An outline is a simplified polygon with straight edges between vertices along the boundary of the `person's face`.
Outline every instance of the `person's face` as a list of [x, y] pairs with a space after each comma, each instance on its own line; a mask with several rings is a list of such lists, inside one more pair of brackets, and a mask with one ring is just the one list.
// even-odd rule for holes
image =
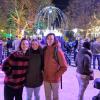
[[21, 47], [23, 51], [27, 51], [29, 47], [29, 42], [27, 40], [23, 40], [21, 44]]
[[32, 41], [32, 48], [33, 50], [37, 50], [39, 48], [39, 44], [38, 41]]
[[49, 35], [47, 38], [47, 45], [50, 46], [54, 43], [54, 35]]

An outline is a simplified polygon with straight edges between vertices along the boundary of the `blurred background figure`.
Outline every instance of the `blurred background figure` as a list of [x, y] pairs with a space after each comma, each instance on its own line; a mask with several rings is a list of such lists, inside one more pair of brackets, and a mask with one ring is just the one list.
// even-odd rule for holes
[[2, 58], [3, 54], [2, 56], [3, 52], [3, 42], [1, 38], [0, 39], [0, 66], [2, 63]]
[[95, 70], [96, 66], [96, 58], [98, 62], [98, 68], [100, 71], [100, 38], [97, 40], [95, 37], [94, 42], [92, 42], [91, 47], [91, 48], [93, 55], [93, 67]]
[[76, 57], [75, 64], [76, 62], [77, 70], [77, 74], [76, 74], [79, 85], [79, 87], [78, 100], [84, 100], [83, 97], [84, 97], [84, 93], [89, 83], [90, 78], [90, 74], [94, 73], [93, 72], [91, 68], [92, 54], [90, 50], [90, 43], [89, 42], [85, 42], [84, 41], [83, 46], [79, 51]]
[[9, 38], [7, 38], [7, 42], [6, 46], [7, 50], [7, 56], [9, 56], [12, 51], [12, 44], [13, 40]]
[[19, 41], [18, 36], [16, 36], [16, 37], [12, 44], [13, 48], [13, 50], [17, 51], [20, 43], [20, 39]]

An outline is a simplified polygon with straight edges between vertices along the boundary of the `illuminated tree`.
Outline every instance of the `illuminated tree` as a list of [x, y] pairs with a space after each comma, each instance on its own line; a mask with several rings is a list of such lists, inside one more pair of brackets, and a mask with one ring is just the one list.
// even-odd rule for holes
[[[88, 24], [87, 31], [87, 36], [92, 36], [91, 37], [91, 38], [98, 37], [100, 37], [100, 19], [97, 18], [95, 14], [92, 16], [91, 22]], [[92, 35], [90, 35], [90, 34], [91, 34]]]
[[1, 6], [0, 13], [0, 27], [6, 28], [7, 32], [9, 29], [10, 28], [11, 29], [13, 25], [12, 26], [12, 22], [15, 22], [13, 23], [16, 28], [16, 29], [14, 28], [16, 30], [17, 34], [20, 34], [21, 30], [26, 29], [30, 29], [28, 28], [32, 29], [34, 22], [35, 17], [38, 12], [39, 9], [42, 9], [40, 8], [46, 5], [50, 3], [48, 2], [51, 2], [51, 0], [0, 0], [0, 8]]

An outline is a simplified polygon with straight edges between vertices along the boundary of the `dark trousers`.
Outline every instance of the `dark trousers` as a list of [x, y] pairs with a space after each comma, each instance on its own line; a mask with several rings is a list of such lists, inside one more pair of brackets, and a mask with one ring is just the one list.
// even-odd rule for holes
[[15, 100], [22, 100], [22, 95], [23, 87], [19, 88], [20, 89], [15, 89], [6, 85], [4, 87], [4, 100], [14, 100], [15, 97]]

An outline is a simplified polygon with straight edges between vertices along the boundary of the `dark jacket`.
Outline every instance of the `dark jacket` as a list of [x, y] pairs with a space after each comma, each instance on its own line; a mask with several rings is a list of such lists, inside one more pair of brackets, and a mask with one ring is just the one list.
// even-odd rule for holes
[[90, 75], [93, 71], [91, 69], [91, 64], [92, 54], [89, 50], [85, 48], [81, 48], [78, 53], [75, 61], [77, 68], [77, 72], [83, 75]]
[[1, 39], [0, 42], [0, 60], [2, 60], [2, 55], [3, 47], [3, 43]]
[[25, 86], [28, 87], [33, 88], [41, 86], [43, 81], [43, 77], [42, 73], [43, 69], [43, 60], [42, 62], [43, 58], [43, 55], [42, 48], [40, 48], [37, 50], [30, 49], [28, 52], [29, 58], [29, 64], [27, 73], [26, 78]]

